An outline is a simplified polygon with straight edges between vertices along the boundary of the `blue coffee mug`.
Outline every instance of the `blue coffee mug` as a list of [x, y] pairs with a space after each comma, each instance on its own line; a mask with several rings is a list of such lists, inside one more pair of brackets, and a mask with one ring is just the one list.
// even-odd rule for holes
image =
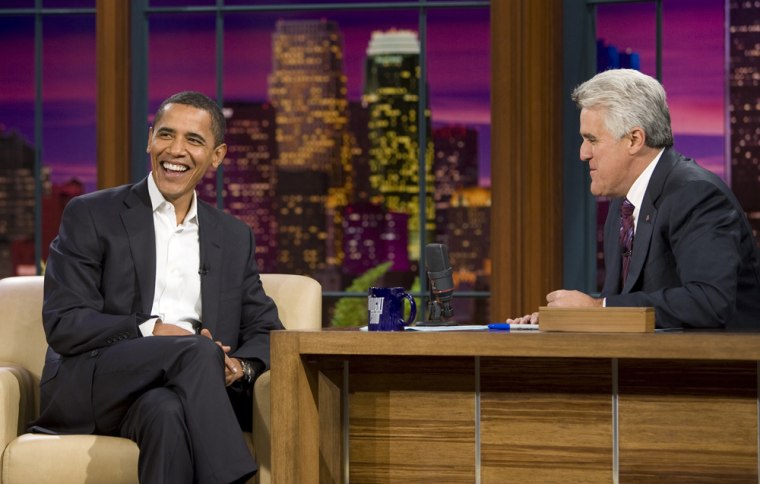
[[[403, 287], [392, 287], [388, 288], [380, 287], [370, 287], [368, 297], [368, 314], [369, 318], [368, 327], [368, 331], [403, 331], [405, 326], [413, 322], [416, 316], [416, 304], [412, 296], [405, 291]], [[405, 321], [403, 315], [404, 299], [409, 300], [411, 307], [411, 312], [409, 318]]]

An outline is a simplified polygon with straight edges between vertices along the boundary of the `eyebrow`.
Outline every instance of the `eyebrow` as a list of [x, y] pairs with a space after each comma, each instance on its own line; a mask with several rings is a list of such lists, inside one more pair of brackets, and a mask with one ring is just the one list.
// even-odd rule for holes
[[[204, 136], [198, 133], [194, 132], [190, 132], [185, 135], [186, 138], [195, 138], [200, 140], [205, 144], [207, 142]], [[176, 134], [176, 130], [169, 127], [161, 127], [156, 130], [157, 134], [166, 133]]]

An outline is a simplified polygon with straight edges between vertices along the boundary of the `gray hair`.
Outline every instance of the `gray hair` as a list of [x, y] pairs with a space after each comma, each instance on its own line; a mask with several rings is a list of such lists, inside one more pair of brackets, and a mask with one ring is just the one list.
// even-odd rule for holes
[[669, 110], [666, 100], [666, 94], [662, 86], [657, 80], [638, 71], [630, 69], [613, 69], [598, 74], [574, 89], [571, 96], [579, 108], [604, 110], [605, 127], [617, 138], [622, 138], [636, 127], [642, 128], [646, 135], [646, 145], [653, 148], [665, 148], [673, 146], [673, 137], [671, 127]]
[[214, 147], [221, 145], [224, 141], [226, 126], [226, 121], [222, 111], [216, 102], [204, 94], [193, 91], [184, 91], [175, 94], [164, 100], [158, 108], [154, 118], [154, 124], [158, 124], [168, 104], [179, 104], [191, 106], [195, 108], [203, 110], [209, 113], [211, 120], [211, 128], [214, 139]]

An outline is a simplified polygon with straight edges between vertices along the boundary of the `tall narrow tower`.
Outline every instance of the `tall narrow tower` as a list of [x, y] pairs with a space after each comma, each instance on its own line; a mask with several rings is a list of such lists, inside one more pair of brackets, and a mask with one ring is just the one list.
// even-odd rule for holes
[[432, 175], [433, 143], [431, 134], [429, 109], [423, 113], [426, 145], [424, 165], [426, 201], [425, 214], [420, 214], [420, 174], [419, 151], [421, 137], [419, 130], [420, 47], [416, 32], [409, 31], [373, 32], [367, 51], [363, 100], [369, 110], [369, 135], [370, 185], [376, 195], [376, 200], [390, 211], [408, 214], [409, 258], [419, 260], [420, 250], [420, 228], [422, 219], [429, 241], [434, 227], [433, 180]]
[[760, 242], [760, 162], [760, 27], [760, 4], [756, 2], [748, 2], [732, 0], [729, 3], [730, 28], [729, 102], [730, 130], [729, 140], [731, 167], [731, 187], [748, 215], [756, 237]]
[[345, 172], [350, 162], [350, 151], [344, 146], [348, 139], [348, 109], [346, 77], [343, 71], [343, 57], [342, 36], [335, 22], [324, 20], [299, 20], [295, 21], [278, 21], [273, 36], [273, 70], [269, 77], [269, 98], [276, 111], [276, 139], [279, 156], [277, 163], [279, 220], [278, 231], [278, 271], [315, 274], [340, 263], [342, 254], [336, 249], [342, 243], [340, 231], [334, 229], [341, 224], [336, 218], [347, 202]]

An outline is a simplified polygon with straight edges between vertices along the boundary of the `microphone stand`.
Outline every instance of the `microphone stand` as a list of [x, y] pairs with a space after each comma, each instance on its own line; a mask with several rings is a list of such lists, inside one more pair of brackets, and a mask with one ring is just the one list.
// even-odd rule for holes
[[459, 324], [455, 321], [450, 320], [450, 318], [453, 314], [453, 310], [449, 304], [441, 301], [435, 294], [431, 284], [429, 300], [427, 304], [428, 308], [428, 317], [426, 321], [420, 321], [416, 323], [416, 326], [455, 326]]

